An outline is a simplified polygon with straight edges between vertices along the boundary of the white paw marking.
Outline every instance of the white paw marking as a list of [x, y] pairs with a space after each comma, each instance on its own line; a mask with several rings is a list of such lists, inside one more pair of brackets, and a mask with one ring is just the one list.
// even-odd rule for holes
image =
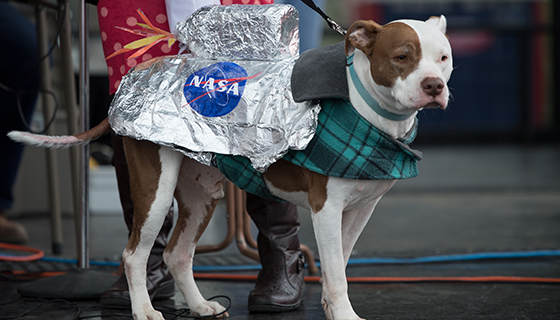
[[[226, 310], [225, 308], [218, 303], [213, 301], [205, 301], [204, 303], [191, 307], [191, 312], [194, 314], [192, 315], [201, 316], [216, 315]], [[223, 314], [222, 314], [216, 318], [220, 318], [229, 317], [229, 316], [227, 312]]]

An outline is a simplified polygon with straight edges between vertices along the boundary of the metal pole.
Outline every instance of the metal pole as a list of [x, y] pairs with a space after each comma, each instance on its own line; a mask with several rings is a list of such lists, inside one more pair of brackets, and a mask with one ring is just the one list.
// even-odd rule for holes
[[[81, 221], [80, 225], [81, 229], [80, 244], [78, 260], [79, 267], [83, 269], [89, 268], [89, 200], [89, 192], [88, 188], [89, 184], [89, 144], [81, 145], [80, 156], [80, 176], [81, 212]], [[80, 26], [80, 92], [81, 126], [83, 132], [89, 129], [89, 85], [88, 44], [88, 7], [84, 0], [82, 0], [80, 8], [81, 23]]]
[[[553, 84], [552, 88], [560, 88], [560, 63], [557, 58], [560, 57], [560, 3], [557, 1], [552, 1], [553, 11], [553, 59], [554, 63], [553, 70]], [[555, 138], [560, 138], [560, 94], [557, 89], [553, 89], [553, 127]]]
[[[79, 107], [77, 103], [76, 83], [72, 55], [72, 44], [71, 13], [67, 0], [58, 0], [57, 5], [58, 15], [64, 19], [64, 21], [59, 38], [60, 40], [61, 76], [64, 91], [64, 103], [67, 113], [67, 124], [68, 134], [76, 134], [80, 133], [79, 122]], [[80, 243], [80, 194], [79, 190], [80, 182], [80, 152], [79, 147], [73, 147], [69, 149], [72, 187], [72, 200], [75, 225], [75, 239], [76, 243]]]
[[[60, 192], [60, 186], [59, 182], [57, 154], [54, 149], [46, 149], [47, 170], [48, 184], [50, 220], [51, 228], [52, 250], [53, 254], [61, 254], [63, 241], [62, 230]], [[37, 32], [38, 36], [39, 56], [43, 56], [47, 54], [49, 49], [48, 42], [47, 16], [45, 7], [41, 5], [37, 5], [36, 10]], [[45, 91], [52, 91], [51, 74], [49, 59], [45, 59], [40, 63], [41, 84], [41, 88]], [[43, 110], [44, 123], [47, 124], [55, 109], [53, 100], [49, 98], [44, 92], [41, 95]], [[56, 135], [54, 123], [45, 131], [49, 135]]]
[[[89, 147], [85, 146], [78, 149], [80, 155], [78, 172], [79, 183], [75, 187], [80, 195], [79, 208], [75, 213], [76, 223], [79, 235], [78, 244], [78, 269], [70, 271], [62, 275], [44, 278], [17, 286], [18, 293], [23, 296], [57, 299], [97, 299], [116, 282], [117, 277], [107, 272], [97, 271], [89, 268], [89, 227], [88, 194], [89, 152]], [[81, 126], [83, 130], [87, 130], [89, 122], [89, 86], [87, 40], [88, 24], [88, 13], [85, 1], [81, 0], [80, 29], [80, 92]], [[74, 89], [74, 74], [67, 68], [63, 68], [67, 77], [65, 91]], [[71, 40], [70, 34], [65, 32], [65, 36], [61, 37], [61, 49], [66, 41]], [[67, 0], [59, 0], [59, 4], [67, 6]], [[67, 27], [70, 27], [68, 16], [66, 16]], [[75, 104], [70, 100], [69, 108]], [[70, 50], [63, 50], [66, 55]], [[72, 64], [65, 63], [66, 67]], [[64, 95], [70, 98], [71, 94]], [[68, 58], [66, 62], [72, 62]], [[66, 49], [71, 48], [66, 45]], [[70, 118], [69, 123], [73, 123]]]

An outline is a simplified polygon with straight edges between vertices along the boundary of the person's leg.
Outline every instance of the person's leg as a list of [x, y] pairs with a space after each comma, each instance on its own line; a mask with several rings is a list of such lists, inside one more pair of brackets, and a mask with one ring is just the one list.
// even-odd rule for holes
[[255, 286], [249, 295], [248, 308], [250, 312], [282, 312], [294, 310], [300, 306], [303, 299], [304, 279], [304, 262], [299, 243], [298, 234], [300, 227], [296, 206], [290, 203], [264, 199], [254, 195], [247, 193], [247, 209], [259, 232], [257, 239], [258, 245], [258, 250], [262, 266]]
[[[300, 227], [296, 206], [290, 203], [263, 199], [257, 196], [247, 193], [247, 209], [252, 219], [259, 230], [258, 240], [258, 249], [262, 266], [255, 287], [250, 293], [248, 301], [248, 309], [252, 312], [280, 312], [294, 310], [299, 307], [303, 299], [304, 279], [304, 263], [299, 244], [298, 234]], [[323, 32], [322, 19], [318, 14], [300, 1], [284, 0], [276, 0], [275, 3], [288, 3], [294, 5], [300, 14], [300, 52], [320, 46]], [[324, 5], [324, 0], [317, 0], [316, 3], [319, 7]]]
[[9, 131], [16, 130], [27, 131], [18, 109], [17, 95], [14, 91], [19, 91], [20, 104], [24, 119], [29, 123], [35, 106], [39, 87], [39, 72], [37, 68], [31, 68], [38, 59], [38, 52], [35, 26], [6, 2], [0, 2], [0, 28], [11, 31], [0, 33], [0, 41], [2, 45], [0, 51], [0, 100], [3, 104], [0, 108], [0, 236], [0, 242], [22, 243], [26, 241], [28, 236], [23, 226], [6, 219], [2, 214], [11, 208], [13, 201], [13, 189], [23, 151], [23, 145], [13, 141], [6, 136]]
[[[165, 219], [161, 230], [156, 239], [148, 260], [147, 267], [147, 282], [148, 292], [152, 301], [156, 300], [165, 299], [172, 297], [174, 293], [174, 282], [170, 273], [163, 261], [163, 253], [168, 241], [168, 236], [173, 224], [173, 208], [171, 207]], [[118, 189], [124, 217], [129, 232], [129, 236], [132, 229], [134, 214], [134, 209], [131, 197], [128, 169], [122, 143], [122, 138], [112, 133], [112, 142], [114, 151], [113, 162], [117, 176]], [[102, 294], [101, 300], [101, 304], [108, 305], [121, 305], [130, 306], [130, 299], [128, 285], [124, 272], [117, 281], [109, 290]]]

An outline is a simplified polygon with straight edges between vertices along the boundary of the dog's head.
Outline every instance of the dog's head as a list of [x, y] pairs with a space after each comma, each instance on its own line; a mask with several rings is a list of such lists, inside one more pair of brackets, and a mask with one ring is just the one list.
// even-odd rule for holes
[[452, 70], [452, 57], [451, 47], [445, 34], [447, 24], [446, 19], [443, 15], [439, 17], [432, 17], [426, 21], [408, 20], [397, 20], [382, 26], [372, 21], [358, 21], [351, 25], [347, 33], [345, 45], [347, 55], [352, 54], [356, 48], [365, 54], [370, 63], [371, 75], [376, 87], [374, 91], [384, 95], [383, 99], [391, 98], [395, 100], [394, 109], [401, 111], [419, 110], [425, 108], [446, 108], [449, 97], [447, 82], [450, 78]]

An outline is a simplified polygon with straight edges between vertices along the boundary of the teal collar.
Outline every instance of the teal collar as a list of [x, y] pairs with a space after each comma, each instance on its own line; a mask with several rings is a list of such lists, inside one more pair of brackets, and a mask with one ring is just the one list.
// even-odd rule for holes
[[379, 115], [389, 120], [398, 121], [403, 121], [409, 119], [414, 113], [414, 112], [406, 114], [398, 114], [394, 113], [382, 108], [379, 104], [369, 93], [363, 85], [360, 80], [354, 68], [353, 63], [354, 54], [350, 55], [352, 56], [347, 57], [347, 65], [349, 68], [350, 74], [355, 87], [360, 95], [368, 105], [374, 111]]

